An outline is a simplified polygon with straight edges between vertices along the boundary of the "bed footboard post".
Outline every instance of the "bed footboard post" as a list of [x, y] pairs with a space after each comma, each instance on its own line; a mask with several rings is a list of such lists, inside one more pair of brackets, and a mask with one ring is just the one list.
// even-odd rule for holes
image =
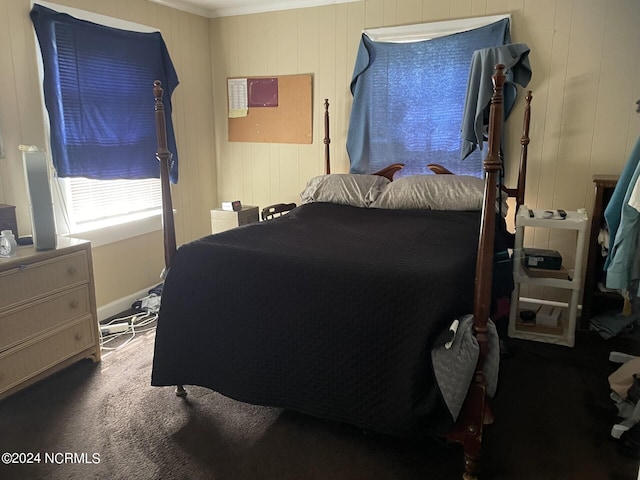
[[156, 157], [160, 163], [160, 172], [162, 203], [162, 214], [164, 238], [164, 245], [165, 267], [161, 276], [164, 279], [170, 267], [173, 256], [177, 250], [175, 230], [169, 177], [170, 163], [172, 156], [171, 152], [167, 149], [167, 141], [165, 112], [162, 99], [163, 91], [160, 80], [156, 80], [154, 83], [153, 93], [155, 98], [155, 113], [157, 140], [158, 149], [156, 153]]
[[474, 310], [474, 330], [480, 351], [473, 382], [470, 389], [468, 400], [472, 403], [470, 425], [476, 428], [477, 432], [468, 432], [469, 439], [465, 442], [465, 456], [474, 458], [474, 465], [466, 461], [464, 479], [476, 479], [481, 447], [483, 425], [493, 422], [493, 418], [486, 403], [486, 382], [484, 367], [489, 345], [488, 326], [490, 311], [493, 273], [497, 188], [498, 176], [502, 163], [499, 153], [504, 115], [503, 110], [503, 87], [505, 80], [504, 65], [498, 64], [492, 77], [494, 88], [490, 110], [487, 157], [484, 162], [485, 178], [485, 187], [476, 271]]
[[485, 178], [485, 186], [480, 235], [476, 268], [474, 310], [474, 329], [480, 349], [480, 354], [474, 380], [476, 384], [485, 385], [484, 366], [488, 345], [488, 334], [487, 326], [490, 314], [493, 271], [496, 212], [495, 208], [497, 196], [497, 180], [502, 164], [499, 154], [503, 118], [503, 87], [505, 80], [504, 65], [499, 64], [495, 66], [496, 71], [493, 76], [494, 92], [491, 102], [490, 112], [487, 156], [484, 162]]
[[504, 65], [497, 64], [493, 76], [494, 92], [491, 100], [487, 156], [484, 162], [485, 177], [484, 198], [476, 267], [473, 320], [473, 330], [479, 346], [479, 356], [472, 381], [460, 414], [452, 431], [446, 435], [447, 440], [459, 443], [463, 446], [465, 458], [463, 480], [476, 480], [479, 471], [483, 426], [492, 422], [493, 418], [486, 399], [486, 381], [484, 367], [489, 345], [488, 326], [490, 312], [493, 272], [497, 187], [497, 179], [502, 163], [499, 155], [500, 139], [502, 133], [503, 105]]

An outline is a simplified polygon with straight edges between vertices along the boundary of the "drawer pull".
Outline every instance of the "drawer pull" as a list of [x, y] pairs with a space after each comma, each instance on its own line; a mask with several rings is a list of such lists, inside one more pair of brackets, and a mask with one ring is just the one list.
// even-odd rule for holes
[[75, 339], [77, 341], [81, 341], [83, 337], [82, 333], [78, 332], [77, 334], [76, 332]]
[[74, 299], [69, 302], [69, 305], [71, 309], [75, 309], [77, 308], [79, 304], [78, 300]]
[[76, 267], [72, 266], [71, 265], [68, 269], [68, 271], [69, 275], [73, 276], [74, 275], [78, 272], [77, 271]]

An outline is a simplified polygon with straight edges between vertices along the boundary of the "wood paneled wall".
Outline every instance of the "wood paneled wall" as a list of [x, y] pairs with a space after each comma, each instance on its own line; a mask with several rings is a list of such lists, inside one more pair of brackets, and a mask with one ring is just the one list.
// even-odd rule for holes
[[[345, 146], [351, 99], [349, 85], [360, 34], [366, 28], [507, 13], [512, 14], [512, 40], [529, 44], [532, 50], [533, 79], [529, 86], [534, 94], [530, 154], [531, 163], [526, 202], [535, 207], [562, 207], [569, 209], [590, 206], [592, 173], [619, 173], [640, 130], [640, 115], [635, 114], [635, 102], [640, 96], [640, 85], [637, 81], [640, 62], [636, 52], [640, 46], [640, 5], [634, 0], [586, 0], [578, 2], [563, 0], [475, 0], [442, 2], [437, 0], [366, 0], [360, 2], [279, 12], [212, 19], [211, 38], [214, 72], [217, 159], [219, 168], [218, 185], [221, 198], [242, 198], [245, 202], [263, 205], [275, 201], [294, 201], [309, 176], [322, 173], [322, 102], [325, 97], [331, 101], [332, 137], [331, 149], [335, 172], [349, 169]], [[314, 144], [311, 148], [295, 146], [231, 143], [227, 141], [225, 79], [229, 76], [287, 74], [311, 72], [314, 76]], [[509, 125], [509, 161], [515, 164], [519, 152], [520, 110], [515, 112]]]
[[[239, 198], [246, 203], [262, 206], [281, 201], [299, 201], [299, 194], [309, 177], [323, 173], [322, 104], [324, 97], [331, 101], [332, 138], [331, 149], [333, 172], [347, 172], [349, 164], [345, 146], [351, 101], [349, 85], [361, 31], [368, 28], [508, 13], [512, 15], [512, 40], [530, 45], [533, 77], [529, 87], [533, 92], [526, 204], [534, 208], [592, 209], [593, 196], [592, 174], [620, 172], [640, 131], [640, 115], [635, 113], [635, 101], [640, 98], [640, 4], [635, 0], [452, 0], [365, 0], [360, 2], [280, 12], [212, 19], [211, 26], [215, 94], [214, 100], [219, 199]], [[314, 144], [310, 146], [228, 143], [226, 127], [225, 77], [232, 76], [284, 74], [314, 73]], [[543, 230], [528, 230], [526, 241], [539, 247], [559, 249], [571, 266], [574, 261], [570, 238]], [[521, 100], [507, 125], [507, 165], [516, 165], [519, 156], [522, 110]], [[517, 173], [514, 167], [508, 171], [507, 182], [514, 186]]]
[[[173, 96], [173, 112], [180, 163], [180, 181], [173, 189], [177, 234], [179, 243], [210, 233], [210, 210], [216, 203], [212, 100], [211, 75], [211, 54], [209, 48], [209, 19], [161, 6], [145, 0], [60, 0], [55, 3], [158, 28], [162, 33], [181, 81]], [[0, 160], [0, 202], [17, 206], [20, 235], [26, 235], [31, 228], [28, 203], [19, 143], [46, 147], [43, 123], [43, 113], [36, 61], [36, 41], [29, 15], [31, 4], [30, 0], [0, 0], [0, 131], [4, 140], [6, 158]], [[161, 281], [159, 276], [164, 264], [161, 232], [155, 232], [93, 249], [97, 301], [99, 307], [138, 292]], [[153, 115], [153, 97], [151, 84], [149, 90], [149, 115]]]
[[[640, 4], [633, 0], [375, 0], [242, 16], [208, 19], [143, 0], [61, 0], [57, 3], [157, 27], [162, 31], [182, 82], [174, 94], [174, 116], [180, 159], [180, 183], [173, 187], [178, 244], [210, 232], [209, 210], [225, 200], [238, 199], [262, 207], [271, 203], [299, 201], [299, 194], [309, 177], [323, 173], [322, 99], [330, 99], [333, 172], [347, 172], [348, 160], [345, 147], [351, 100], [349, 85], [361, 31], [368, 28], [511, 12], [513, 42], [527, 42], [531, 48], [533, 104], [529, 170], [526, 203], [535, 208], [592, 209], [593, 193], [591, 177], [594, 173], [619, 174], [640, 131], [640, 115], [635, 113], [635, 101], [640, 98]], [[21, 234], [29, 231], [28, 205], [18, 144], [45, 144], [36, 67], [35, 39], [28, 15], [30, 0], [0, 0], [0, 127], [7, 154], [0, 162], [0, 202], [17, 205]], [[226, 77], [238, 76], [284, 75], [303, 73], [313, 74], [313, 145], [234, 143], [227, 142]], [[158, 232], [93, 249], [99, 306], [156, 283], [162, 266], [162, 238]], [[535, 246], [557, 248], [571, 260], [568, 239], [541, 231], [527, 235]], [[520, 123], [512, 120], [508, 127], [507, 159], [515, 164], [519, 150]], [[521, 102], [511, 118], [521, 118]], [[508, 172], [508, 183], [516, 181], [513, 169]]]

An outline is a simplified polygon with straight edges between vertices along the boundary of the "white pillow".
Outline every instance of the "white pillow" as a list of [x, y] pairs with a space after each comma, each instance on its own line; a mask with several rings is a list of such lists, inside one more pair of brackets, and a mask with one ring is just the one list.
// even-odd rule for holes
[[[476, 177], [461, 175], [441, 174], [439, 175], [418, 175], [402, 177], [388, 184], [384, 191], [370, 206], [374, 208], [397, 209], [467, 210], [482, 210], [484, 195], [484, 179]], [[507, 209], [506, 199], [503, 197], [502, 215], [506, 215]]]
[[315, 202], [326, 202], [361, 207], [368, 207], [376, 200], [390, 182], [387, 178], [378, 175], [358, 174], [330, 174], [315, 177], [309, 180], [305, 188], [300, 195], [303, 204]]

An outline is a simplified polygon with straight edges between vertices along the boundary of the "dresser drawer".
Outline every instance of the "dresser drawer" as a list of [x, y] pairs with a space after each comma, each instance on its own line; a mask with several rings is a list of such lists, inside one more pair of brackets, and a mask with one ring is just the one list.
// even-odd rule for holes
[[95, 345], [96, 341], [94, 334], [93, 318], [88, 318], [77, 323], [42, 340], [31, 342], [26, 342], [23, 346], [8, 350], [0, 354], [0, 394], [55, 366], [59, 363]]
[[67, 321], [91, 314], [91, 308], [88, 284], [65, 291], [53, 296], [45, 297], [37, 301], [10, 311], [0, 317], [0, 352], [36, 336], [40, 333], [53, 328]]
[[11, 269], [0, 273], [0, 312], [9, 307], [82, 283], [87, 283], [89, 279], [88, 259], [85, 250], [71, 254], [61, 256], [34, 263], [26, 263], [17, 268]]

